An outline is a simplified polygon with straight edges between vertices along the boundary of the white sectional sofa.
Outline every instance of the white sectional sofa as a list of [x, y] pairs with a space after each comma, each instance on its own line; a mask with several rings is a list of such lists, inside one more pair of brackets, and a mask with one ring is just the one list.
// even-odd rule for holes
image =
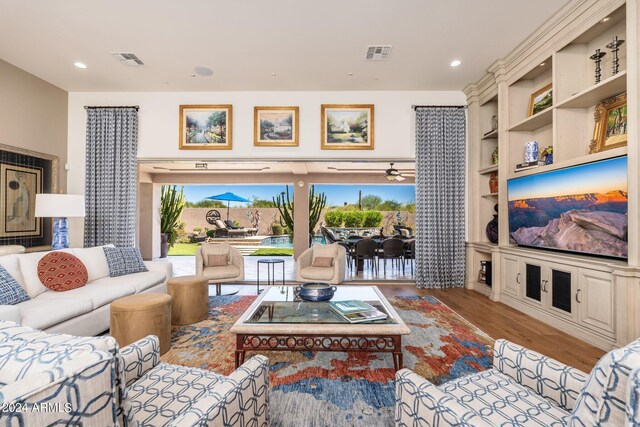
[[94, 336], [109, 329], [109, 304], [116, 299], [133, 294], [152, 292], [166, 293], [166, 280], [172, 276], [172, 264], [168, 262], [144, 262], [149, 271], [110, 278], [108, 264], [102, 246], [93, 248], [74, 248], [65, 250], [80, 259], [88, 270], [88, 282], [85, 286], [65, 292], [50, 291], [40, 281], [37, 273], [38, 261], [49, 252], [14, 254], [0, 256], [0, 266], [4, 267], [25, 290], [31, 299], [15, 305], [0, 305], [0, 320], [6, 320], [49, 332], [85, 336]]

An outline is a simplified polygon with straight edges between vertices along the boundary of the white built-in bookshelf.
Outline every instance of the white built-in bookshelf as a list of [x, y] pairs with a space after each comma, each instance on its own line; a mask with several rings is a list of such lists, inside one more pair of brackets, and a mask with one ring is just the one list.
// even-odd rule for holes
[[[636, 271], [640, 262], [639, 185], [631, 178], [639, 175], [636, 134], [628, 134], [628, 145], [590, 154], [595, 126], [594, 113], [599, 102], [632, 90], [626, 97], [638, 96], [638, 61], [627, 61], [627, 52], [638, 52], [638, 13], [628, 17], [628, 10], [637, 11], [637, 0], [631, 8], [622, 0], [573, 0], [550, 21], [504, 59], [497, 61], [480, 81], [465, 88], [469, 106], [468, 205], [467, 286], [603, 348], [624, 344], [640, 333], [640, 324], [629, 317], [640, 310], [640, 278]], [[508, 224], [507, 179], [519, 177], [615, 157], [628, 155], [629, 187], [629, 261], [621, 261], [517, 247], [510, 242]], [[569, 312], [556, 309], [550, 296], [543, 295], [538, 302], [527, 297], [523, 278], [532, 265], [539, 270], [546, 289], [553, 288], [551, 277], [560, 270], [570, 279], [570, 290], [580, 296], [573, 298]], [[516, 165], [524, 162], [525, 144], [537, 140], [540, 151], [549, 146], [553, 147], [554, 163], [516, 172]], [[533, 115], [528, 111], [531, 95], [551, 85], [554, 100], [549, 107]], [[497, 244], [490, 243], [484, 230], [493, 216], [495, 203], [499, 205], [499, 240]], [[493, 261], [493, 287], [480, 282], [478, 276], [480, 261]], [[618, 50], [619, 64], [618, 73], [613, 73], [613, 53], [606, 47], [615, 37], [626, 42]], [[601, 62], [601, 81], [595, 82], [595, 62], [590, 58], [597, 48], [606, 53]], [[628, 129], [637, 129], [638, 113], [632, 109], [636, 102], [628, 102]], [[490, 192], [489, 181], [494, 173], [498, 176], [499, 192]], [[491, 156], [496, 146], [499, 152], [499, 164], [493, 164]], [[498, 128], [494, 129], [494, 116], [498, 117]]]

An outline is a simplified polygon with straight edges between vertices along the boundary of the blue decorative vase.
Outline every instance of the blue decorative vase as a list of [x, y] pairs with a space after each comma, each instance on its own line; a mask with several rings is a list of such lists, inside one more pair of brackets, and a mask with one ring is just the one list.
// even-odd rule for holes
[[539, 152], [538, 142], [534, 141], [530, 141], [526, 143], [525, 148], [525, 163], [534, 162], [538, 162]]
[[55, 250], [64, 249], [69, 247], [68, 228], [68, 219], [65, 217], [58, 217], [53, 219], [53, 230], [52, 249]]
[[545, 164], [548, 165], [553, 164], [553, 154], [551, 153], [552, 154], [547, 154], [545, 157]]

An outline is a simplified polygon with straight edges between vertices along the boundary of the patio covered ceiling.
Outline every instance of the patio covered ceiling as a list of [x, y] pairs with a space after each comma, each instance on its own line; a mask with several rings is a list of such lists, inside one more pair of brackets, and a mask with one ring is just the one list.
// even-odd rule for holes
[[[233, 174], [292, 174], [296, 175], [319, 174], [350, 174], [383, 175], [389, 167], [389, 162], [291, 162], [284, 161], [256, 162], [247, 161], [243, 162], [198, 162], [192, 161], [140, 162], [140, 171], [152, 174], [183, 174], [187, 173], [198, 174], [224, 175]], [[394, 162], [394, 167], [399, 170], [402, 174], [411, 175], [415, 173], [415, 162]]]

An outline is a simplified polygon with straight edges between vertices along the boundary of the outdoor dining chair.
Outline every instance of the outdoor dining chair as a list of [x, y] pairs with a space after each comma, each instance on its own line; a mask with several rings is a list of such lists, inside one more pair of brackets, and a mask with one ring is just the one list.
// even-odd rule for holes
[[403, 240], [396, 238], [391, 238], [383, 241], [382, 244], [382, 253], [379, 252], [378, 263], [382, 258], [383, 262], [384, 273], [386, 276], [386, 263], [387, 259], [391, 259], [393, 268], [394, 262], [395, 261], [402, 264], [402, 269], [403, 275], [405, 271], [404, 256], [404, 244]]

